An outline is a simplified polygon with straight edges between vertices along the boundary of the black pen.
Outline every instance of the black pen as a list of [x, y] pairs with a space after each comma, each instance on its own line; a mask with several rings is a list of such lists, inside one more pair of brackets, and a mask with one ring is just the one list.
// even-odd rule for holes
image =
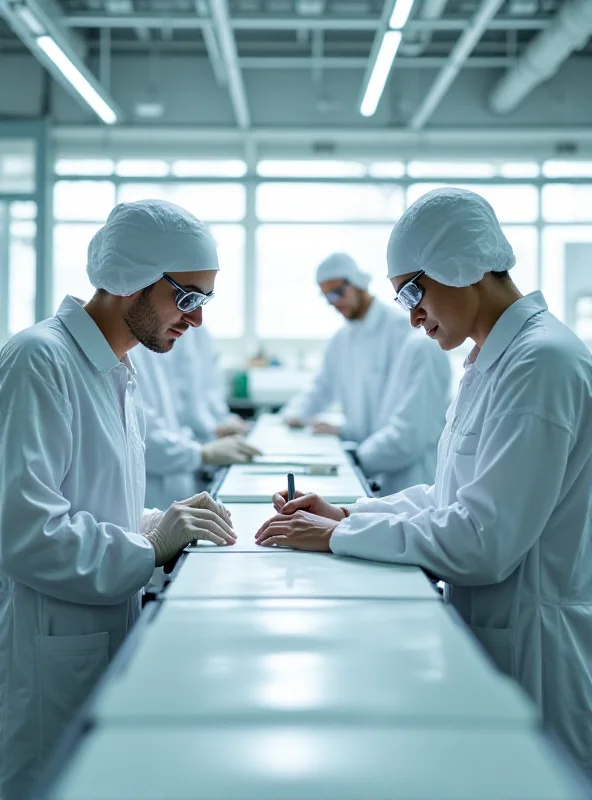
[[295, 495], [295, 486], [294, 475], [291, 471], [287, 474], [288, 488], [288, 502], [294, 499]]

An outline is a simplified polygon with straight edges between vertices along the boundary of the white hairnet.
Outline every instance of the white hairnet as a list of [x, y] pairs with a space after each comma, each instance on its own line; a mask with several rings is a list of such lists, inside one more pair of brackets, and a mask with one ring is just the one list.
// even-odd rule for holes
[[474, 192], [457, 188], [443, 188], [428, 192], [409, 207], [394, 227], [390, 237], [387, 254], [389, 278], [422, 270], [431, 278], [442, 284], [455, 287], [464, 287], [477, 283], [486, 272], [510, 270], [516, 262], [512, 248], [503, 233], [494, 211], [486, 200]]
[[118, 204], [111, 212], [104, 226], [95, 234], [88, 247], [87, 273], [91, 283], [96, 288], [102, 288], [114, 295], [127, 296], [154, 283], [167, 273], [213, 270], [219, 269], [216, 247], [213, 237], [205, 225], [186, 210], [170, 202], [161, 200], [143, 200], [134, 202]]
[[353, 259], [348, 255], [344, 253], [334, 253], [325, 259], [317, 268], [317, 282], [320, 283], [336, 279], [347, 280], [350, 285], [360, 289], [367, 289], [372, 277], [361, 270]]

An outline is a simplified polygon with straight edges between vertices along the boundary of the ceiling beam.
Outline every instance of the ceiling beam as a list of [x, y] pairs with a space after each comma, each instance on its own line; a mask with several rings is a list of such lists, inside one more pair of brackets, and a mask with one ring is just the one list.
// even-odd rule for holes
[[[231, 18], [230, 24], [233, 31], [242, 30], [270, 31], [291, 30], [376, 31], [380, 23], [380, 19], [357, 18], [255, 17]], [[124, 28], [134, 28], [138, 27], [159, 28], [166, 26], [173, 29], [201, 29], [207, 25], [208, 20], [194, 15], [172, 15], [164, 17], [156, 14], [120, 15], [114, 16], [90, 14], [64, 15], [64, 25], [73, 28], [99, 28], [103, 27]], [[405, 27], [405, 31], [431, 31], [436, 30], [463, 31], [471, 24], [469, 19], [410, 19]], [[549, 25], [552, 18], [523, 18], [507, 17], [492, 20], [489, 26], [489, 30], [545, 30]]]
[[236, 120], [239, 127], [244, 130], [250, 128], [250, 116], [246, 92], [241, 72], [235, 40], [228, 9], [227, 0], [213, 0], [210, 5], [214, 30], [219, 47], [227, 78], [228, 88]]

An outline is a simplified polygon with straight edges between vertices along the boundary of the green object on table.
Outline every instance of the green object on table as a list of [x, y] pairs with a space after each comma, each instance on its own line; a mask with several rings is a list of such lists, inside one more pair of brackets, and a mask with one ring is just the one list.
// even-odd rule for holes
[[233, 396], [236, 398], [248, 398], [248, 375], [246, 371], [240, 371], [235, 373], [233, 380]]

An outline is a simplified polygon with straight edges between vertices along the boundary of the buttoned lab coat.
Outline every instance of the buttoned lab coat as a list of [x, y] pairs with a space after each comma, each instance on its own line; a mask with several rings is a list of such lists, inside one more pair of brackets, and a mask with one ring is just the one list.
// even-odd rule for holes
[[381, 561], [419, 565], [447, 582], [446, 599], [453, 604], [501, 670], [517, 679], [542, 709], [543, 716], [570, 746], [585, 770], [592, 767], [592, 358], [586, 347], [571, 331], [548, 312], [542, 293], [535, 292], [514, 303], [499, 319], [473, 362], [469, 361], [440, 442], [435, 486], [416, 486], [389, 498], [360, 500], [330, 538], [334, 553]]
[[412, 329], [407, 316], [374, 299], [363, 320], [347, 322], [328, 343], [322, 367], [310, 391], [298, 396], [285, 407], [283, 415], [310, 419], [336, 401], [340, 403], [346, 420], [340, 437], [358, 442], [357, 457], [367, 477], [375, 479], [381, 487], [381, 494], [386, 495], [419, 483], [434, 481], [437, 446], [445, 421], [445, 414], [449, 402], [450, 366], [448, 358], [436, 343], [426, 337], [425, 332]]
[[144, 507], [144, 446], [134, 401], [136, 381], [130, 360], [119, 361], [92, 319], [73, 298], [66, 297], [55, 316], [16, 335], [0, 353], [0, 781], [2, 800], [23, 800], [50, 750], [117, 650], [140, 611], [139, 591], [150, 580], [154, 567], [154, 549], [140, 533]]
[[[191, 497], [201, 488], [196, 473], [202, 463], [202, 449], [191, 429], [180, 424], [175, 408], [173, 383], [164, 367], [164, 354], [153, 352], [139, 344], [132, 352], [131, 357], [136, 370], [139, 390], [138, 399], [145, 417], [146, 473], [146, 506], [165, 510], [175, 501]], [[180, 343], [183, 337], [174, 344], [174, 348]]]

